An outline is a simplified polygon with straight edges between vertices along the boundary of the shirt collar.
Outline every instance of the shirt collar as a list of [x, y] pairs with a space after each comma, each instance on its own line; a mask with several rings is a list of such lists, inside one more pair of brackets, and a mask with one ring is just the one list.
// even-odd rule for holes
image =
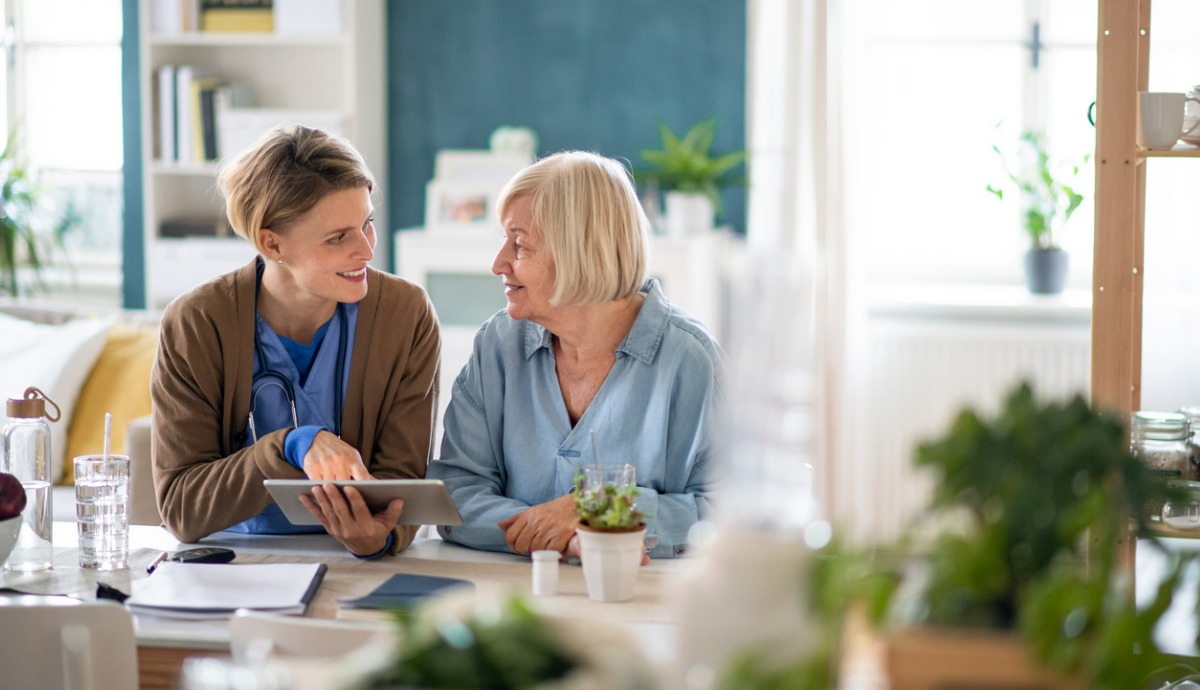
[[[629, 332], [616, 349], [616, 352], [628, 355], [646, 364], [650, 364], [654, 359], [668, 323], [672, 307], [663, 294], [658, 279], [650, 278], [639, 291], [645, 298], [642, 306]], [[525, 355], [528, 359], [539, 349], [552, 347], [552, 334], [542, 326], [531, 321], [525, 321]]]

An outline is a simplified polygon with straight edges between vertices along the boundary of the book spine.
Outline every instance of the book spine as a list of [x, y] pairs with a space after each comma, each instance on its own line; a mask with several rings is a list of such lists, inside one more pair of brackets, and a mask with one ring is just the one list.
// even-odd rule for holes
[[200, 17], [200, 27], [202, 31], [221, 32], [274, 32], [274, 14], [272, 0], [201, 0]]
[[182, 164], [190, 164], [196, 162], [192, 144], [192, 87], [194, 79], [194, 67], [190, 65], [179, 65], [176, 70], [175, 90], [176, 100], [176, 149], [178, 162]]
[[165, 163], [174, 163], [178, 160], [176, 148], [176, 101], [175, 92], [176, 68], [172, 65], [163, 65], [158, 70], [158, 93], [159, 159]]
[[210, 86], [200, 90], [200, 110], [202, 141], [202, 148], [205, 160], [210, 161], [217, 159], [216, 123], [215, 118], [215, 93], [219, 86]]

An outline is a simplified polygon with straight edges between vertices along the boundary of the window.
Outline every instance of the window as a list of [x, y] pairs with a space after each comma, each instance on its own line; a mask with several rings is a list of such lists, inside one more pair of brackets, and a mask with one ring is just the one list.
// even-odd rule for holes
[[[1024, 128], [1043, 131], [1055, 158], [1080, 161], [1094, 149], [1094, 130], [1087, 121], [1088, 105], [1096, 98], [1095, 45], [1097, 13], [1094, 1], [1068, 0], [986, 3], [949, 0], [866, 0], [844, 4], [846, 80], [841, 86], [845, 101], [847, 223], [855, 243], [851, 249], [868, 282], [1023, 284], [1023, 255], [1029, 244], [1021, 224], [1020, 203], [1001, 202], [986, 191], [988, 185], [1003, 182], [1003, 169], [991, 145], [1011, 143]], [[1058, 237], [1070, 254], [1069, 285], [1090, 286], [1094, 171], [1089, 163], [1074, 181], [1086, 200]]]
[[100, 282], [119, 287], [122, 216], [122, 156], [121, 65], [122, 9], [120, 0], [4, 0], [7, 63], [3, 130], [16, 126], [21, 150], [63, 207], [71, 207], [80, 218], [65, 239], [70, 260], [79, 281], [95, 280], [99, 270]]

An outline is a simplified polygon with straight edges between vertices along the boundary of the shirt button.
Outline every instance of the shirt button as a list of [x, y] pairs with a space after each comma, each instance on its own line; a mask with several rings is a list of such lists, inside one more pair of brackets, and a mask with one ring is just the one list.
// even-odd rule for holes
[[682, 556], [686, 554], [687, 550], [687, 545], [676, 545], [673, 550], [675, 556]]
[[453, 528], [449, 526], [445, 526], [444, 529], [447, 536], [451, 535], [453, 531]]

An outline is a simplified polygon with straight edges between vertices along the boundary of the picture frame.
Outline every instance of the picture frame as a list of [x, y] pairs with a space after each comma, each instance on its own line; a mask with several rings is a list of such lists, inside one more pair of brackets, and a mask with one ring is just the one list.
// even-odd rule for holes
[[495, 203], [501, 186], [481, 182], [447, 182], [434, 179], [428, 183], [426, 189], [426, 202], [425, 225], [427, 230], [433, 231], [449, 229], [496, 229], [500, 227], [495, 215]]

